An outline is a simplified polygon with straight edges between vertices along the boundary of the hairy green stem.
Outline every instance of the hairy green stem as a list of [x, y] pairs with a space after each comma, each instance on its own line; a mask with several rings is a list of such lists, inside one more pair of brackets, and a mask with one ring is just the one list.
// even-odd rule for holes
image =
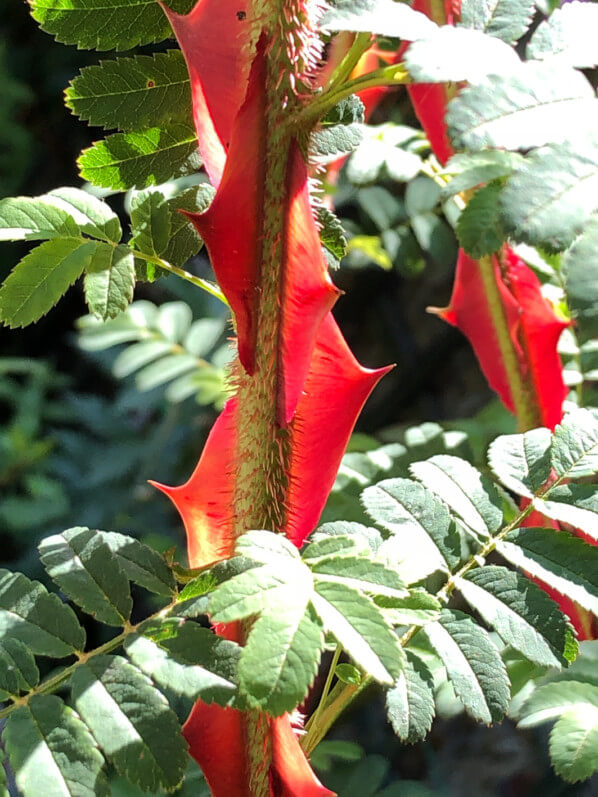
[[229, 303], [218, 285], [209, 280], [202, 279], [179, 267], [173, 265], [157, 256], [151, 256], [133, 249], [134, 257], [140, 259], [158, 266], [162, 269], [179, 277], [189, 282], [205, 291], [219, 300], [228, 307]]

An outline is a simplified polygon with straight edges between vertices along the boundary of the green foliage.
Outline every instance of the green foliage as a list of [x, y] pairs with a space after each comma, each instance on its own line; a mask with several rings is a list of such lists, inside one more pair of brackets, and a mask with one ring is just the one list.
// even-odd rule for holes
[[573, 3], [555, 9], [548, 19], [542, 22], [534, 32], [527, 47], [526, 54], [528, 58], [541, 60], [558, 58], [558, 62], [577, 67], [592, 67], [598, 65], [598, 49], [595, 38], [592, 33], [598, 23], [598, 9], [591, 4]]
[[228, 346], [221, 341], [226, 327], [224, 319], [207, 318], [192, 322], [189, 306], [181, 302], [168, 302], [159, 308], [146, 301], [133, 302], [129, 310], [110, 322], [100, 323], [90, 315], [79, 320], [80, 333], [79, 344], [87, 351], [99, 351], [123, 343], [131, 344], [120, 351], [113, 364], [113, 374], [120, 379], [135, 374], [136, 387], [143, 392], [166, 385], [166, 398], [176, 404], [194, 395], [200, 404], [223, 404], [225, 389], [225, 365], [230, 356]]
[[528, 0], [501, 0], [494, 2], [471, 0], [464, 0], [461, 9], [461, 23], [466, 27], [482, 31], [501, 39], [510, 44], [515, 44], [527, 30], [533, 18], [534, 10], [534, 4]]
[[190, 123], [173, 122], [164, 127], [154, 127], [140, 131], [113, 134], [84, 151], [78, 160], [81, 177], [98, 186], [118, 190], [126, 190], [132, 188], [141, 188], [165, 182], [173, 178], [194, 173], [201, 164], [197, 150], [196, 132]]
[[[43, 30], [53, 35], [60, 42], [67, 44], [75, 44], [80, 48], [103, 50], [127, 50], [140, 44], [146, 44], [161, 41], [172, 35], [170, 26], [162, 10], [154, 0], [111, 0], [106, 4], [105, 0], [93, 0], [86, 2], [82, 0], [64, 0], [58, 4], [49, 0], [30, 0], [32, 16], [38, 21]], [[193, 4], [188, 0], [170, 4], [176, 11], [187, 12]]]
[[400, 4], [396, 4], [391, 0], [336, 0], [333, 7], [326, 11], [321, 23], [323, 30], [365, 32], [401, 38], [411, 42], [432, 30], [436, 27], [424, 14], [414, 11], [407, 6]]
[[495, 181], [479, 189], [470, 200], [459, 217], [457, 225], [457, 233], [462, 247], [471, 256], [478, 259], [498, 251], [506, 239], [506, 234], [504, 229], [498, 202], [502, 187], [501, 182]]
[[165, 53], [156, 53], [152, 57], [143, 55], [132, 58], [120, 58], [84, 68], [65, 91], [66, 105], [80, 118], [95, 126], [107, 128], [117, 128], [123, 131], [132, 131], [173, 120], [173, 109], [179, 113], [175, 118], [181, 121], [188, 121], [191, 117], [191, 99], [189, 77], [182, 53], [178, 50], [171, 50]]
[[403, 671], [393, 686], [386, 694], [386, 709], [388, 718], [392, 725], [394, 731], [400, 740], [410, 743], [414, 743], [425, 738], [431, 727], [435, 712], [435, 707], [433, 685], [433, 678], [423, 661], [410, 651], [407, 651], [405, 666]]

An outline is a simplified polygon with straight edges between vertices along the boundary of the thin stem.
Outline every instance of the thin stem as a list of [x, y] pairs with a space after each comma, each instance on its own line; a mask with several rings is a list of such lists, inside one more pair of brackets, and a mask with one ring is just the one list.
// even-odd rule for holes
[[370, 33], [359, 33], [356, 36], [349, 50], [341, 62], [333, 72], [324, 90], [329, 91], [334, 89], [339, 85], [343, 83], [350, 78], [350, 76], [361, 57], [371, 46], [372, 38]]
[[311, 724], [316, 724], [328, 697], [339, 659], [343, 649], [339, 643], [335, 650], [329, 669], [322, 693], [317, 708], [307, 724], [307, 728], [309, 728]]
[[81, 651], [76, 652], [77, 661], [61, 670], [53, 676], [49, 677], [25, 695], [13, 699], [13, 703], [0, 711], [0, 721], [20, 707], [27, 704], [32, 697], [36, 695], [52, 693], [75, 672], [77, 668], [91, 659], [110, 652], [123, 644], [126, 638], [137, 631], [140, 626], [150, 621], [166, 617], [177, 604], [178, 595], [169, 604], [135, 625], [126, 623], [122, 632], [112, 639], [95, 649], [86, 653]]
[[229, 303], [218, 285], [211, 281], [200, 278], [183, 269], [173, 265], [162, 259], [157, 256], [151, 256], [133, 249], [133, 253], [135, 257], [156, 265], [165, 270], [189, 282], [205, 291], [219, 300], [228, 307]]

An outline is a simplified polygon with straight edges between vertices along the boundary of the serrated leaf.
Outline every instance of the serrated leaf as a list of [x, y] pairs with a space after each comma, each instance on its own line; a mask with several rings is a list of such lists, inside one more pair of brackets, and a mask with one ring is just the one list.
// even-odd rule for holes
[[182, 123], [173, 123], [163, 127], [154, 127], [143, 131], [113, 134], [98, 142], [82, 153], [78, 160], [81, 176], [97, 186], [118, 190], [139, 189], [165, 182], [175, 177], [192, 173], [200, 167], [200, 161], [197, 152], [197, 142], [195, 130], [192, 126]]
[[144, 790], [173, 789], [180, 783], [187, 765], [186, 744], [178, 721], [162, 694], [155, 689], [147, 677], [120, 656], [95, 656], [79, 666], [71, 677], [73, 699], [78, 712], [92, 732], [100, 747], [119, 772]]
[[525, 728], [533, 727], [555, 719], [564, 713], [577, 706], [589, 705], [598, 709], [598, 686], [573, 680], [565, 681], [547, 683], [536, 688], [520, 709], [518, 727]]
[[113, 318], [126, 309], [132, 301], [135, 283], [135, 271], [133, 254], [128, 246], [122, 245], [114, 247], [109, 244], [98, 242], [91, 259], [86, 268], [86, 273], [84, 279], [84, 289], [86, 301], [89, 309], [93, 315], [101, 320]]
[[134, 194], [131, 201], [131, 208], [130, 212], [132, 237], [129, 243], [136, 250], [145, 254], [159, 256], [163, 253], [169, 243], [171, 214], [164, 194], [156, 190], [146, 190]]
[[556, 8], [547, 20], [543, 21], [535, 30], [527, 47], [526, 54], [527, 59], [558, 59], [558, 63], [587, 68], [598, 65], [598, 46], [595, 34], [598, 23], [598, 8], [590, 3], [572, 2], [566, 4], [561, 8]]
[[510, 44], [514, 44], [520, 39], [530, 26], [534, 15], [535, 7], [533, 0], [474, 0], [464, 0], [461, 9], [461, 25], [483, 31]]
[[317, 218], [319, 226], [319, 233], [322, 244], [335, 260], [339, 261], [345, 256], [347, 249], [347, 241], [342, 224], [332, 211], [322, 206], [317, 209]]
[[497, 543], [497, 550], [511, 563], [544, 582], [561, 594], [565, 595], [593, 613], [598, 613], [598, 550], [577, 537], [564, 531], [557, 532], [552, 529], [524, 528], [512, 531], [501, 541]]
[[246, 557], [254, 561], [266, 564], [279, 565], [284, 568], [288, 563], [298, 563], [300, 556], [298, 551], [294, 544], [283, 535], [264, 530], [253, 530], [247, 532], [237, 539], [235, 550], [238, 555]]
[[447, 114], [447, 122], [455, 148], [478, 150], [493, 147], [517, 150], [566, 141], [571, 138], [571, 130], [590, 130], [598, 120], [598, 104], [592, 87], [582, 74], [573, 69], [559, 68], [533, 62], [520, 65], [516, 74], [504, 76], [489, 76], [482, 85], [465, 88], [450, 105]]
[[366, 488], [362, 495], [363, 506], [370, 517], [393, 534], [399, 545], [410, 546], [405, 549], [417, 547], [419, 556], [426, 558], [433, 557], [437, 567], [450, 570], [458, 564], [461, 554], [460, 540], [446, 506], [437, 499], [435, 495], [419, 484], [406, 479], [394, 479], [383, 481], [374, 486]]
[[519, 57], [509, 45], [497, 38], [487, 35], [481, 31], [448, 25], [438, 28], [412, 44], [405, 53], [405, 64], [413, 81], [417, 83], [456, 82], [466, 81], [473, 85], [484, 80], [488, 74], [506, 76], [516, 73], [521, 64]]
[[114, 554], [119, 565], [129, 579], [135, 583], [159, 595], [170, 596], [175, 588], [175, 582], [172, 572], [159, 553], [140, 541], [116, 532], [108, 532], [100, 531], [98, 534]]
[[456, 229], [461, 246], [471, 257], [478, 259], [498, 251], [506, 239], [506, 234], [502, 221], [499, 199], [502, 188], [502, 183], [495, 181], [477, 190], [459, 216]]
[[276, 611], [272, 609], [261, 615], [253, 625], [239, 662], [239, 685], [250, 706], [264, 710], [276, 717], [294, 710], [305, 698], [317, 675], [321, 652], [324, 646], [324, 635], [321, 622], [312, 608], [307, 606], [310, 595], [306, 594], [303, 600], [297, 600]]
[[441, 190], [444, 197], [452, 196], [496, 179], [506, 177], [525, 163], [524, 159], [521, 155], [503, 150], [486, 150], [481, 152], [469, 153], [458, 153], [449, 160], [445, 168], [445, 173], [452, 176], [450, 182]]
[[164, 53], [154, 53], [153, 57], [142, 55], [131, 58], [119, 58], [83, 68], [81, 72], [69, 85], [65, 92], [66, 103], [73, 113], [93, 126], [131, 131], [171, 121], [191, 121], [191, 93], [189, 76], [183, 55], [180, 50], [171, 50]]
[[170, 214], [170, 239], [168, 245], [162, 254], [163, 258], [172, 264], [181, 267], [193, 256], [199, 252], [203, 243], [194, 226], [178, 211], [183, 210], [199, 213], [203, 213], [209, 206], [214, 196], [214, 189], [210, 184], [205, 183], [186, 190], [167, 201]]
[[350, 153], [359, 146], [363, 138], [362, 124], [340, 124], [322, 127], [311, 134], [309, 141], [309, 157], [319, 164], [329, 163], [341, 157]]
[[498, 651], [485, 631], [464, 613], [445, 609], [439, 622], [428, 624], [420, 633], [425, 634], [443, 662], [456, 694], [469, 714], [479, 721], [487, 723], [500, 720], [506, 713], [510, 696], [509, 682], [506, 670]]
[[396, 37], [409, 41], [413, 41], [424, 36], [436, 27], [427, 16], [414, 10], [402, 3], [396, 3], [391, 0], [336, 0], [334, 6], [326, 10], [321, 22], [321, 26], [323, 30], [364, 32], [387, 36]]
[[237, 645], [192, 622], [186, 622], [174, 637], [161, 640], [159, 644], [142, 636], [132, 635], [126, 640], [125, 649], [132, 662], [161, 687], [193, 700], [201, 699], [205, 704], [214, 702], [224, 706], [231, 703], [237, 692], [237, 672], [240, 649]]
[[506, 231], [516, 239], [532, 245], [539, 245], [558, 250], [566, 248], [583, 229], [584, 224], [598, 207], [598, 138], [589, 131], [582, 141], [543, 147], [529, 155], [525, 166], [509, 179], [500, 197], [501, 210]]
[[537, 585], [518, 573], [499, 566], [486, 566], [468, 573], [465, 578], [455, 577], [454, 582], [473, 610], [477, 611], [489, 626], [495, 629], [505, 643], [510, 645], [530, 660], [542, 666], [551, 667], [566, 666], [576, 658], [577, 646], [573, 631], [557, 604]]
[[73, 711], [54, 695], [34, 695], [25, 706], [18, 707], [8, 718], [3, 734], [3, 738], [20, 792], [26, 797], [106, 797], [111, 793], [102, 769], [103, 759], [90, 732]]
[[409, 596], [403, 599], [389, 598], [378, 595], [375, 599], [376, 605], [383, 609], [384, 614], [389, 622], [394, 626], [409, 625], [422, 626], [429, 622], [437, 620], [441, 609], [441, 605], [437, 598], [421, 589], [415, 589], [410, 592]]
[[598, 220], [590, 220], [585, 227], [583, 233], [563, 255], [562, 270], [566, 277], [566, 293], [570, 309], [577, 319], [581, 334], [585, 337], [598, 335]]
[[80, 236], [80, 229], [68, 212], [44, 203], [42, 197], [10, 197], [0, 200], [0, 241], [29, 240], [40, 240], [63, 237], [76, 238]]
[[[311, 542], [302, 555], [306, 559], [312, 559], [316, 557], [328, 555], [326, 545], [331, 545], [330, 552], [344, 549], [349, 549], [353, 546], [360, 555], [366, 555], [370, 552], [376, 552], [383, 541], [379, 530], [353, 521], [336, 521], [322, 524], [310, 538]], [[338, 537], [344, 538], [338, 544], [333, 540]], [[331, 543], [324, 543], [329, 539]]]
[[349, 557], [354, 558], [357, 556], [366, 557], [370, 552], [366, 539], [360, 535], [351, 536], [347, 534], [339, 534], [335, 536], [322, 536], [313, 540], [306, 548], [302, 555], [302, 559], [312, 568], [320, 561], [327, 561], [331, 558]]
[[586, 704], [582, 707], [577, 707], [563, 715], [557, 722], [551, 731], [549, 743], [549, 751], [552, 764], [557, 774], [568, 782], [573, 783], [587, 779], [598, 770], [598, 756], [596, 751], [598, 747], [598, 707]]
[[49, 240], [36, 247], [17, 264], [0, 289], [0, 320], [12, 328], [25, 326], [38, 320], [52, 308], [89, 265], [99, 244], [95, 241], [85, 241], [81, 238], [67, 238]]
[[579, 478], [594, 475], [598, 470], [598, 418], [588, 410], [578, 408], [566, 415], [561, 423], [556, 427], [552, 441], [551, 452], [551, 463], [557, 475], [562, 478]]
[[360, 592], [343, 584], [327, 582], [316, 582], [316, 591], [312, 598], [312, 603], [322, 622], [326, 631], [333, 635], [359, 667], [379, 682], [390, 684], [399, 677], [404, 665], [404, 655], [397, 638], [372, 600]]
[[434, 686], [433, 677], [424, 662], [407, 649], [405, 668], [394, 685], [386, 694], [386, 713], [394, 731], [402, 742], [413, 743], [425, 739], [430, 729], [435, 715]]
[[122, 236], [122, 229], [118, 217], [106, 202], [81, 189], [69, 187], [61, 187], [42, 196], [44, 202], [69, 213], [80, 227], [83, 233], [92, 237], [114, 243], [119, 243]]
[[494, 484], [469, 463], [462, 459], [449, 455], [436, 455], [423, 462], [413, 463], [410, 467], [411, 473], [429, 489], [445, 502], [451, 511], [479, 536], [487, 537], [499, 529], [503, 521], [502, 499]]
[[[32, 15], [44, 30], [54, 36], [57, 41], [66, 44], [76, 44], [79, 48], [103, 50], [128, 50], [140, 44], [148, 44], [161, 41], [172, 35], [170, 26], [160, 6], [153, 0], [77, 0], [29, 0]], [[190, 10], [190, 3], [179, 2], [169, 4], [183, 12]]]
[[407, 597], [408, 592], [397, 573], [380, 562], [364, 557], [353, 557], [345, 555], [319, 560], [310, 565], [316, 582], [325, 581], [343, 583], [374, 596], [385, 596], [400, 599]]
[[81, 527], [77, 527], [44, 539], [39, 547], [41, 559], [48, 574], [69, 597], [86, 611], [100, 621], [110, 625], [122, 626], [129, 618], [132, 606], [128, 580], [110, 549], [97, 532]]
[[76, 650], [82, 650], [85, 644], [85, 634], [72, 609], [61, 601], [58, 596], [49, 593], [39, 582], [31, 581], [20, 573], [12, 573], [6, 570], [0, 570], [0, 639], [8, 636], [19, 640], [29, 647], [33, 653], [60, 658], [70, 655]]
[[530, 497], [542, 487], [550, 475], [551, 464], [550, 459], [551, 435], [549, 429], [541, 428], [522, 434], [501, 436], [491, 444], [488, 453], [488, 463], [493, 473], [505, 487], [522, 496]]
[[33, 655], [28, 647], [19, 640], [6, 637], [0, 642], [0, 691], [17, 696], [20, 692], [32, 690], [39, 682], [39, 672]]
[[598, 540], [598, 490], [595, 486], [582, 484], [559, 485], [550, 491], [550, 500], [535, 499], [534, 508], [551, 518], [579, 529], [592, 538]]

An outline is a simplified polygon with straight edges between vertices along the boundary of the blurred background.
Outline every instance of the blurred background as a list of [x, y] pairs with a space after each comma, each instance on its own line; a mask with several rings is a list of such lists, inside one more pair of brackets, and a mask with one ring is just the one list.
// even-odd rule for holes
[[[24, 330], [0, 330], [0, 564], [44, 580], [35, 547], [41, 538], [76, 525], [119, 531], [141, 538], [163, 552], [175, 546], [179, 562], [185, 559], [182, 526], [168, 502], [146, 483], [149, 478], [178, 485], [190, 474], [224, 397], [228, 326], [225, 310], [216, 300], [175, 277], [139, 286], [131, 312], [103, 326], [87, 317], [81, 289], [76, 286], [44, 320]], [[364, 412], [325, 514], [326, 519], [360, 517], [356, 497], [365, 484], [382, 476], [403, 474], [410, 461], [448, 450], [480, 462], [488, 440], [513, 428], [512, 420], [489, 391], [465, 338], [425, 309], [448, 304], [457, 249], [450, 211], [431, 179], [413, 173], [413, 158], [427, 151], [404, 92], [387, 95], [371, 120], [375, 127], [353, 156], [335, 188], [334, 202], [349, 234], [349, 253], [333, 277], [345, 293], [334, 312], [360, 362], [372, 367], [394, 362], [398, 367], [380, 384]], [[567, 787], [552, 775], [547, 755], [547, 729], [517, 732], [509, 720], [493, 728], [480, 727], [464, 716], [449, 692], [439, 696], [440, 715], [427, 742], [410, 747], [399, 744], [387, 722], [382, 701], [371, 693], [355, 705], [313, 757], [324, 783], [350, 797], [431, 797], [598, 795], [598, 783]], [[103, 133], [77, 121], [63, 105], [62, 91], [83, 66], [98, 62], [97, 54], [59, 45], [39, 30], [23, 2], [2, 0], [0, 35], [0, 196], [39, 194], [59, 186], [82, 186], [75, 164], [79, 152]], [[0, 250], [1, 280], [29, 248], [25, 245], [3, 244]], [[131, 196], [118, 194], [107, 199], [126, 223]], [[182, 793], [192, 795], [205, 793], [200, 774], [193, 770]], [[202, 251], [186, 267], [196, 275], [211, 276]], [[114, 778], [113, 794], [133, 797], [138, 792]], [[102, 643], [101, 628], [85, 617], [92, 643]], [[140, 616], [152, 608], [146, 595], [139, 605]], [[411, 154], [401, 161], [396, 152]]]

